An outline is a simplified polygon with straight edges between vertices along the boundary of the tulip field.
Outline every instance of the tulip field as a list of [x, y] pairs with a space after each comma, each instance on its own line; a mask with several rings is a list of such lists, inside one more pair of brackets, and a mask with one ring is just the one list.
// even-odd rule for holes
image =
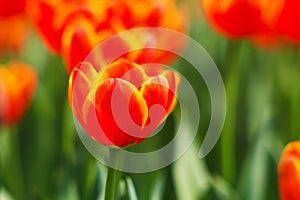
[[170, 200], [300, 200], [300, 3], [296, 0], [160, 0], [75, 0], [0, 0], [0, 200]]

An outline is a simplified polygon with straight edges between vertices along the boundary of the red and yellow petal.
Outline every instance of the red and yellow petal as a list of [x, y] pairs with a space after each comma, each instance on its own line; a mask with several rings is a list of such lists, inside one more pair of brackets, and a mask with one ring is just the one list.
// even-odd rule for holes
[[168, 97], [168, 91], [169, 85], [167, 79], [163, 76], [160, 75], [152, 77], [145, 82], [144, 83], [141, 88], [141, 90], [140, 90], [143, 95], [143, 96], [147, 103], [147, 105], [149, 108], [154, 105], [157, 104], [158, 104], [164, 107], [166, 106]]
[[171, 113], [175, 106], [176, 106], [177, 100], [176, 96], [175, 96], [177, 92], [179, 84], [180, 84], [180, 75], [173, 71], [167, 70], [162, 73], [162, 74], [167, 80], [169, 84], [168, 96], [168, 100], [166, 106], [167, 115]]
[[39, 35], [49, 50], [54, 53], [60, 53], [61, 49], [61, 38], [64, 30], [64, 26], [58, 27], [54, 27], [54, 19], [57, 13], [57, 8], [58, 10], [61, 6], [59, 2], [59, 1], [47, 1], [31, 0], [28, 6], [28, 12]]
[[[128, 134], [130, 130], [134, 130], [136, 135], [138, 135], [137, 130], [131, 127], [130, 128], [132, 122], [130, 119], [140, 128], [140, 133], [142, 133], [142, 128], [145, 124], [148, 116], [148, 110], [147, 105], [141, 94], [136, 87], [127, 81], [116, 78], [117, 79], [109, 78], [100, 83], [96, 91], [95, 98], [95, 104], [96, 112], [100, 126], [104, 132], [98, 134], [104, 134], [109, 140], [113, 145], [120, 146], [126, 146], [130, 144], [135, 143], [138, 137], [133, 136]], [[127, 109], [130, 115], [129, 117], [125, 112], [121, 112]], [[103, 141], [97, 141], [103, 144]]]
[[87, 19], [83, 18], [79, 18], [72, 23], [67, 26], [62, 37], [62, 54], [67, 67], [67, 71], [70, 73], [77, 64], [84, 61], [86, 57], [91, 51], [98, 41], [98, 38], [93, 26]]
[[100, 82], [108, 78], [119, 78], [128, 81], [136, 87], [139, 88], [142, 84], [148, 77], [142, 68], [137, 64], [133, 62], [131, 62], [123, 58], [122, 57], [105, 68], [101, 74], [99, 81]]
[[84, 62], [79, 64], [78, 65], [72, 72], [69, 79], [69, 90], [68, 92], [69, 102], [73, 111], [77, 117], [80, 123], [85, 124], [86, 124], [87, 119], [87, 115], [89, 108], [87, 108], [84, 105], [88, 104], [84, 102], [88, 101], [93, 102], [94, 98], [92, 95], [95, 90], [97, 84], [98, 78], [98, 74], [93, 65], [89, 63]]
[[167, 79], [163, 76], [159, 75], [157, 76], [152, 77], [143, 84], [140, 90], [147, 104], [149, 111], [149, 116], [147, 122], [147, 133], [144, 134], [148, 135], [151, 134], [167, 116], [167, 108], [166, 108], [168, 100], [169, 86]]

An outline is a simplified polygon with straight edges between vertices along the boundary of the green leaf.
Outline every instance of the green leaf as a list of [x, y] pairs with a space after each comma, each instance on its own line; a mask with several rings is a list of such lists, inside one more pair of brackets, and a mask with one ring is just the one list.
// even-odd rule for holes
[[249, 200], [265, 199], [265, 197], [267, 189], [268, 171], [269, 165], [268, 160], [268, 156], [263, 140], [259, 138], [253, 149], [252, 153], [249, 155], [245, 163], [242, 173], [242, 180], [241, 185], [240, 183], [242, 189], [241, 192], [243, 194], [243, 198]]
[[239, 195], [237, 193], [227, 181], [220, 176], [214, 176], [211, 181], [211, 184], [215, 193], [218, 198], [218, 199], [227, 200], [236, 200], [240, 199]]
[[69, 181], [66, 185], [64, 189], [63, 188], [63, 192], [60, 193], [57, 199], [60, 200], [64, 200], [68, 199], [77, 200], [79, 199], [77, 191], [76, 183], [73, 181]]
[[149, 188], [150, 200], [159, 200], [163, 199], [164, 192], [165, 188], [166, 179], [164, 174], [162, 173], [155, 177], [155, 180], [154, 180], [151, 188]]
[[126, 177], [125, 180], [125, 185], [127, 194], [129, 198], [129, 200], [138, 200], [136, 190], [133, 182], [131, 178], [130, 177]]
[[12, 196], [3, 188], [0, 188], [0, 199], [3, 200], [13, 200]]
[[210, 187], [210, 174], [206, 167], [204, 159], [199, 160], [198, 155], [198, 149], [196, 145], [192, 145], [178, 161], [176, 161], [173, 167], [173, 175], [175, 184], [176, 192], [178, 199], [196, 199], [203, 198], [208, 191]]

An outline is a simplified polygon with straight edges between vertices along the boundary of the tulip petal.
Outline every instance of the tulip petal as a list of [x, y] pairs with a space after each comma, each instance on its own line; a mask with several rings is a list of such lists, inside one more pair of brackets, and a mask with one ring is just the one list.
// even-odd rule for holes
[[168, 100], [166, 106], [167, 114], [169, 114], [174, 108], [177, 102], [177, 97], [176, 99], [175, 95], [178, 89], [178, 87], [180, 83], [180, 75], [174, 72], [174, 71], [167, 70], [162, 73], [162, 74], [167, 80], [169, 84], [168, 96]]
[[79, 63], [84, 61], [86, 57], [97, 43], [98, 42], [98, 38], [93, 26], [87, 19], [81, 18], [80, 18], [69, 24], [65, 29], [64, 33], [62, 37], [62, 52], [64, 60], [65, 60], [68, 72], [70, 73], [75, 66]]
[[48, 49], [54, 53], [59, 53], [61, 49], [61, 37], [63, 33], [63, 27], [58, 27], [54, 28], [53, 23], [56, 13], [56, 9], [61, 6], [54, 5], [50, 5], [50, 2], [32, 0], [29, 7], [31, 9], [29, 13], [30, 14], [33, 21], [36, 29], [43, 41], [46, 45]]
[[131, 83], [136, 87], [141, 87], [142, 84], [148, 77], [141, 67], [137, 64], [129, 61], [123, 58], [120, 58], [107, 67], [105, 69], [101, 74], [101, 79], [100, 77], [99, 82], [101, 82], [106, 79], [109, 78], [121, 78], [121, 79], [129, 81]]
[[167, 106], [169, 90], [169, 85], [167, 80], [163, 75], [160, 75], [152, 77], [143, 84], [140, 90], [143, 96], [147, 103], [147, 105], [149, 109], [149, 117], [146, 124], [149, 128], [148, 132], [153, 132], [165, 118], [166, 116], [167, 110], [166, 106]]
[[[99, 134], [103, 134], [110, 140], [111, 144], [118, 146], [126, 146], [136, 141], [137, 137], [128, 134], [128, 129], [131, 127], [120, 127], [120, 124], [124, 126], [124, 122], [127, 122], [129, 118], [132, 119], [135, 124], [140, 127], [140, 133], [142, 133], [142, 128], [147, 120], [148, 114], [148, 109], [146, 103], [141, 94], [136, 87], [127, 81], [116, 78], [109, 78], [100, 83], [96, 91], [95, 98], [96, 105], [95, 107], [99, 123], [103, 131], [103, 132]], [[123, 112], [113, 113], [112, 109], [121, 110], [125, 109], [129, 110], [130, 116]], [[114, 92], [116, 92], [116, 97], [112, 97]], [[137, 132], [131, 134], [137, 135]], [[130, 121], [128, 125], [130, 126]], [[103, 144], [100, 140], [99, 142]]]

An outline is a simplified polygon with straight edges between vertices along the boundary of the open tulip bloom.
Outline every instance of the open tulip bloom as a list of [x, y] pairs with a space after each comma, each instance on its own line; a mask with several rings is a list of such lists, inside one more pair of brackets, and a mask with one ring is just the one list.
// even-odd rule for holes
[[[109, 152], [108, 158], [110, 165], [107, 178], [105, 195], [109, 196], [116, 192], [115, 187], [119, 181], [115, 178], [116, 169], [123, 164], [124, 157], [120, 153], [122, 148], [140, 143], [151, 135], [162, 123], [173, 110], [175, 108], [177, 101], [176, 95], [180, 81], [180, 77], [178, 73], [169, 69], [163, 64], [156, 59], [162, 56], [173, 57], [184, 47], [185, 43], [184, 39], [176, 39], [174, 32], [164, 32], [160, 29], [136, 29], [130, 32], [124, 32], [116, 35], [100, 43], [89, 54], [86, 58], [73, 69], [69, 79], [69, 102], [75, 117], [88, 136], [88, 141], [91, 137], [99, 148], [108, 146]], [[82, 134], [79, 128], [79, 135], [85, 137], [85, 133]]]
[[74, 113], [80, 123], [89, 135], [99, 143], [105, 145], [111, 145], [121, 147], [139, 143], [151, 134], [163, 121], [170, 113], [176, 104], [176, 99], [175, 95], [180, 79], [178, 74], [170, 70], [165, 70], [161, 67], [151, 64], [144, 67], [134, 62], [130, 62], [122, 57], [102, 69], [98, 71], [92, 63], [83, 62], [76, 68], [73, 71], [70, 78], [69, 91], [70, 102]]

